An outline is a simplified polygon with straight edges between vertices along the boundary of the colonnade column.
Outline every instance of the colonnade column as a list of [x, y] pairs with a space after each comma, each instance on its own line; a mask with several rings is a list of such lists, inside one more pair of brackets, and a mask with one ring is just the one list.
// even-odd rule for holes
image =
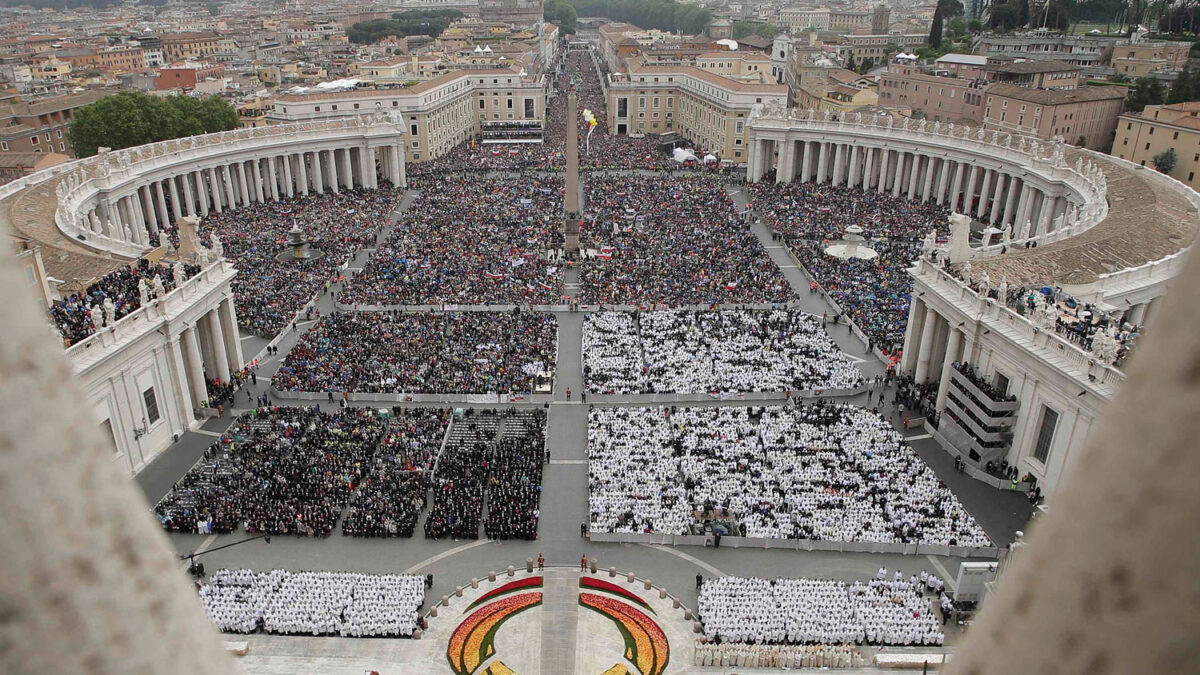
[[247, 183], [245, 167], [244, 163], [239, 161], [235, 166], [238, 186], [241, 192], [243, 206], [249, 206], [252, 200], [250, 194]]
[[159, 231], [158, 217], [154, 207], [152, 191], [152, 187], [148, 185], [138, 189], [138, 193], [143, 209], [147, 224], [151, 233], [156, 235]]
[[889, 172], [893, 151], [888, 149], [881, 149], [878, 178], [875, 186], [878, 193], [883, 193]]
[[855, 145], [850, 145], [850, 156], [849, 173], [847, 181], [847, 187], [853, 188], [858, 186], [860, 178], [860, 174], [859, 157], [861, 153], [861, 149]]
[[970, 170], [962, 203], [962, 208], [961, 213], [968, 215], [972, 214], [973, 206], [973, 200], [979, 172], [979, 166], [973, 165]]
[[833, 167], [833, 171], [831, 179], [831, 184], [836, 186], [841, 184], [843, 175], [846, 145], [839, 143], [835, 145]]
[[927, 306], [925, 311], [924, 320], [919, 349], [918, 349], [916, 366], [914, 377], [916, 383], [922, 383], [927, 382], [935, 321], [938, 316], [932, 307]]
[[947, 189], [949, 178], [951, 162], [944, 158], [939, 159], [939, 170], [938, 187], [936, 193], [936, 201], [938, 205], [944, 204], [947, 196]]
[[993, 193], [991, 209], [988, 218], [988, 222], [992, 224], [996, 223], [999, 217], [1002, 205], [1002, 200], [1004, 193], [1006, 174], [997, 171], [995, 177], [996, 180]]
[[956, 167], [950, 194], [950, 208], [952, 212], [959, 212], [959, 197], [962, 187], [965, 170], [965, 164], [961, 162], [955, 162]]
[[295, 184], [292, 165], [292, 155], [284, 155], [280, 157], [283, 166], [284, 182], [284, 190], [286, 197], [291, 198], [295, 195]]
[[252, 171], [252, 181], [254, 185], [254, 191], [258, 203], [266, 203], [266, 199], [263, 182], [262, 166], [263, 162], [262, 158], [257, 158], [251, 161]]
[[1041, 210], [1039, 214], [1038, 234], [1043, 235], [1051, 231], [1051, 226], [1054, 213], [1057, 208], [1057, 204], [1058, 198], [1048, 195], [1043, 195]]
[[[310, 189], [310, 183], [307, 162], [304, 152], [298, 154], [289, 156], [290, 160], [295, 162], [296, 167], [295, 170], [298, 175], [298, 183], [299, 193], [303, 196], [308, 196]], [[313, 180], [315, 185], [320, 184], [319, 170], [319, 164], [314, 164], [314, 175]], [[315, 159], [316, 155], [314, 152], [314, 161], [320, 161]]]
[[896, 169], [895, 174], [891, 183], [892, 195], [897, 198], [901, 195], [903, 188], [903, 181], [905, 173], [905, 169], [908, 157], [908, 153], [902, 151], [897, 153]]
[[962, 336], [962, 332], [958, 328], [951, 326], [945, 352], [938, 390], [935, 409], [940, 412], [944, 407], [948, 389], [948, 384], [954, 362], [958, 360], [957, 356]]
[[1030, 228], [1029, 215], [1032, 205], [1034, 190], [1028, 185], [1023, 185], [1017, 209], [1017, 220], [1014, 228], [1018, 233], [1017, 237], [1022, 239], [1028, 237]]
[[875, 148], [869, 146], [867, 149], [865, 164], [861, 184], [864, 191], [868, 190], [871, 186], [871, 180], [873, 176], [874, 166], [874, 156]]
[[826, 174], [826, 163], [828, 151], [828, 144], [822, 141], [819, 145], [819, 152], [817, 162], [816, 177], [815, 181], [819, 184], [824, 182]]
[[207, 400], [207, 391], [204, 376], [203, 364], [200, 351], [196, 325], [192, 325], [185, 328], [182, 335], [187, 358], [187, 368], [188, 380], [191, 388], [193, 408], [200, 408], [202, 403]]
[[931, 156], [926, 156], [926, 160], [924, 182], [922, 193], [922, 202], [928, 202], [932, 195], [934, 183], [934, 171], [937, 159]]
[[228, 383], [231, 374], [224, 332], [221, 323], [219, 312], [214, 309], [206, 314], [208, 324], [211, 346], [217, 374], [222, 383]]
[[1005, 224], [1012, 224], [1015, 219], [1015, 205], [1018, 194], [1017, 186], [1018, 182], [1018, 177], [1010, 175], [1007, 190], [1007, 195], [1003, 212], [1002, 221]]
[[[319, 194], [324, 192], [324, 176], [322, 170], [320, 155], [320, 151], [315, 151], [312, 153], [313, 165], [312, 169], [313, 185], [313, 189]], [[302, 168], [304, 164], [304, 155], [302, 153], [299, 160]], [[305, 169], [301, 168], [302, 175]]]
[[268, 173], [268, 183], [272, 200], [278, 202], [280, 197], [278, 179], [276, 168], [276, 163], [277, 159], [274, 157], [267, 157], [266, 161]]
[[240, 371], [244, 365], [240, 336], [237, 324], [236, 310], [232, 297], [226, 297], [221, 302], [214, 313], [218, 314], [224, 335], [228, 366], [232, 372]]
[[[213, 210], [218, 213], [221, 213], [223, 209], [222, 185], [218, 177], [216, 167], [211, 167], [206, 170], [211, 188]], [[233, 202], [226, 200], [224, 204], [232, 208]]]
[[794, 174], [793, 169], [794, 141], [785, 141], [780, 150], [777, 163], [776, 178], [776, 183], [782, 183], [791, 182]]
[[189, 427], [195, 419], [195, 405], [192, 400], [192, 391], [189, 385], [188, 369], [184, 359], [184, 349], [180, 343], [183, 336], [179, 334], [168, 338], [169, 352], [171, 356], [171, 366], [175, 372], [176, 386], [174, 394], [181, 412], [185, 429]]
[[186, 173], [180, 176], [180, 186], [183, 190], [184, 204], [188, 213], [185, 215], [194, 216], [198, 214], [193, 193], [191, 182], [189, 176], [191, 175]]
[[354, 181], [351, 157], [351, 148], [347, 147], [339, 151], [330, 151], [336, 155], [340, 154], [342, 162], [342, 185], [348, 189], [353, 189], [354, 185]]
[[807, 140], [804, 144], [803, 154], [801, 170], [801, 182], [808, 182], [810, 177], [811, 157], [812, 152], [811, 151], [813, 142]]
[[981, 186], [979, 192], [979, 201], [975, 213], [978, 219], [982, 221], [987, 210], [988, 204], [989, 190], [994, 172], [992, 169], [987, 169], [984, 173]]
[[915, 199], [918, 183], [920, 176], [920, 168], [922, 155], [914, 153], [912, 156], [912, 163], [909, 174], [907, 198], [911, 201]]
[[204, 187], [203, 177], [199, 171], [193, 171], [188, 174], [193, 182], [197, 195], [201, 216], [207, 216], [209, 212], [209, 202], [207, 192]]

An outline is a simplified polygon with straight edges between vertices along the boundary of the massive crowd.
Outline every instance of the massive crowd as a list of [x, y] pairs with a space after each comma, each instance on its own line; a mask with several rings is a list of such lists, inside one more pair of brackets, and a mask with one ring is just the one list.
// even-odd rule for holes
[[[932, 202], [919, 202], [876, 192], [821, 184], [795, 182], [783, 184], [760, 182], [751, 187], [755, 208], [773, 231], [779, 234], [813, 277], [866, 334], [874, 347], [888, 353], [897, 353], [903, 346], [912, 282], [906, 270], [920, 254], [922, 240], [932, 228], [943, 237], [948, 235], [948, 208]], [[824, 250], [834, 241], [841, 240], [850, 225], [862, 226], [864, 236], [879, 257], [869, 260], [844, 260], [827, 255]]]
[[369, 409], [345, 409], [335, 414], [323, 413], [316, 408], [260, 408], [239, 417], [218, 443], [217, 442], [154, 508], [165, 530], [189, 533], [230, 533], [241, 527], [252, 533], [326, 536], [331, 533], [354, 488], [360, 483], [384, 434], [386, 422]]
[[792, 297], [788, 283], [750, 228], [740, 220], [730, 197], [719, 181], [697, 176], [648, 178], [606, 174], [589, 176], [586, 187], [586, 214], [582, 232], [582, 247], [591, 251], [581, 266], [582, 300], [588, 304], [638, 304], [661, 303], [673, 305], [725, 303], [780, 303]]
[[554, 303], [562, 296], [563, 278], [562, 262], [549, 260], [549, 252], [562, 247], [563, 179], [532, 175], [519, 178], [486, 179], [469, 176], [448, 176], [423, 180], [421, 193], [404, 214], [389, 237], [339, 296], [340, 302], [349, 304], [386, 305], [517, 303], [521, 305]]
[[427, 472], [431, 469], [445, 435], [451, 409], [397, 407], [390, 418], [387, 433], [370, 469], [353, 493], [342, 527], [344, 535], [372, 537], [411, 537], [421, 513], [426, 505]]
[[[459, 171], [483, 172], [496, 170], [561, 169], [565, 162], [565, 150], [567, 139], [567, 95], [573, 91], [578, 95], [579, 133], [577, 140], [581, 167], [636, 169], [669, 169], [674, 162], [658, 147], [652, 136], [633, 137], [608, 133], [604, 91], [590, 54], [576, 50], [565, 53], [553, 74], [555, 93], [548, 99], [542, 143], [519, 143], [485, 144], [475, 139], [463, 143], [447, 154], [434, 160], [414, 164], [409, 169], [409, 176], [436, 175]], [[582, 118], [584, 110], [590, 110], [598, 120], [589, 138], [587, 125]]]
[[976, 547], [991, 546], [990, 538], [885, 419], [870, 410], [847, 405], [818, 403], [801, 407], [606, 408], [590, 410], [588, 431], [590, 528], [600, 532], [687, 534], [700, 520], [716, 515], [738, 523], [741, 536], [839, 541], [894, 542]]
[[[176, 283], [171, 266], [164, 264], [153, 264], [145, 259], [140, 259], [133, 265], [120, 268], [103, 276], [83, 290], [69, 295], [57, 301], [50, 307], [51, 319], [63, 337], [66, 346], [80, 342], [96, 332], [99, 328], [121, 319], [142, 306], [143, 280], [150, 297], [160, 297], [175, 289]], [[190, 278], [200, 271], [200, 266], [188, 264], [183, 266], [185, 278]], [[100, 325], [95, 324], [97, 319], [101, 320]]]
[[[208, 215], [201, 223], [201, 240], [209, 244], [212, 232], [219, 237], [225, 255], [239, 271], [233, 285], [239, 324], [245, 331], [272, 338], [292, 322], [296, 313], [326, 284], [339, 274], [339, 268], [360, 248], [374, 243], [378, 232], [398, 203], [398, 193], [385, 183], [377, 190], [350, 190], [266, 203], [258, 203]], [[287, 249], [288, 233], [297, 224], [313, 249], [319, 249], [324, 255], [303, 260], [277, 260], [276, 256]]]
[[868, 583], [798, 578], [768, 580], [760, 578], [721, 577], [704, 582], [699, 596], [698, 609], [707, 638], [724, 642], [763, 644], [819, 644], [942, 645], [944, 637], [939, 620], [924, 592], [927, 588], [914, 575], [906, 580], [898, 570], [894, 578], [871, 579]]
[[300, 339], [272, 379], [276, 390], [330, 392], [382, 392], [455, 394], [531, 392], [543, 382], [548, 383], [555, 364], [557, 345], [557, 323], [552, 315], [516, 310], [505, 312], [400, 313], [340, 313], [327, 316]]
[[467, 409], [461, 419], [456, 419], [434, 473], [433, 484], [433, 504], [424, 529], [427, 538], [478, 539], [485, 498], [488, 506], [485, 536], [495, 539], [536, 539], [539, 518], [542, 466], [545, 449], [546, 414], [543, 409], [521, 410]]
[[798, 311], [777, 310], [729, 311], [659, 311], [628, 313], [605, 312], [586, 315], [583, 327], [584, 376], [590, 393], [691, 393], [769, 391], [854, 388], [863, 382], [861, 373], [823, 330], [821, 319]]
[[424, 601], [424, 578], [416, 575], [376, 575], [342, 572], [290, 572], [279, 569], [260, 574], [247, 569], [219, 570], [198, 591], [208, 617], [222, 632], [251, 633], [260, 630], [269, 633], [291, 635], [338, 635], [346, 637], [410, 637], [417, 627], [419, 609]]

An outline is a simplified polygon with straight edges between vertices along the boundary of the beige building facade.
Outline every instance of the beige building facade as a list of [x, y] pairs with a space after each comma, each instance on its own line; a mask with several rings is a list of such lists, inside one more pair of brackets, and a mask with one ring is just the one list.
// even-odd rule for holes
[[1195, 189], [1200, 188], [1200, 101], [1168, 105], [1148, 106], [1140, 113], [1128, 113], [1120, 116], [1111, 154], [1141, 166], [1154, 167], [1153, 157], [1172, 149], [1176, 151], [1176, 164], [1169, 175]]

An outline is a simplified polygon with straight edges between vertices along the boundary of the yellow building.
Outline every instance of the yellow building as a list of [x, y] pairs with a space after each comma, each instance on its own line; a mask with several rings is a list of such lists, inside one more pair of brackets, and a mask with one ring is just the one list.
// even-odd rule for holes
[[1200, 189], [1200, 101], [1147, 107], [1140, 113], [1127, 113], [1119, 117], [1114, 144], [1111, 154], [1143, 166], [1154, 168], [1153, 157], [1174, 148], [1176, 155], [1176, 164], [1169, 175], [1195, 189]]
[[1136, 42], [1114, 46], [1112, 56], [1112, 66], [1117, 74], [1132, 78], [1142, 77], [1155, 72], [1181, 71], [1187, 64], [1192, 43], [1184, 42], [1152, 41], [1150, 42]]

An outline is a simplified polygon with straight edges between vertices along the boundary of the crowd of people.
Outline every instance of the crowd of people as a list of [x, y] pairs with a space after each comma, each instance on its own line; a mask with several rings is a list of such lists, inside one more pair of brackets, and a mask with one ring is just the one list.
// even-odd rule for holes
[[[651, 135], [636, 137], [608, 133], [604, 91], [591, 55], [587, 51], [569, 50], [560, 60], [553, 74], [554, 86], [544, 117], [543, 143], [521, 143], [485, 144], [476, 139], [468, 140], [442, 157], [412, 165], [409, 170], [410, 177], [464, 171], [473, 172], [560, 169], [565, 165], [565, 151], [568, 133], [567, 112], [567, 95], [573, 91], [578, 96], [579, 134], [575, 140], [579, 145], [580, 167], [615, 169], [668, 169], [673, 162], [656, 144]], [[589, 127], [582, 117], [584, 110], [590, 110], [598, 122], [589, 135]]]
[[378, 575], [343, 572], [291, 572], [279, 569], [260, 574], [247, 569], [218, 570], [200, 587], [199, 596], [209, 619], [223, 632], [246, 634], [261, 631], [274, 634], [311, 636], [334, 635], [349, 637], [411, 637], [418, 624], [418, 612], [424, 601], [424, 580], [423, 576], [390, 574]]
[[894, 578], [875, 578], [867, 582], [795, 578], [766, 579], [727, 576], [705, 581], [699, 594], [698, 609], [706, 638], [724, 643], [846, 645], [851, 644], [940, 646], [944, 640], [941, 624], [922, 583], [914, 575], [906, 579], [898, 570]]
[[[140, 308], [145, 290], [151, 297], [160, 297], [174, 290], [176, 286], [174, 271], [170, 265], [150, 262], [144, 258], [131, 265], [122, 267], [105, 275], [87, 286], [84, 290], [73, 293], [53, 303], [50, 308], [51, 319], [63, 338], [65, 346], [70, 346], [85, 339], [106, 325], [110, 325]], [[200, 266], [188, 264], [183, 266], [184, 278], [189, 278], [200, 272]]]
[[340, 303], [382, 306], [436, 304], [550, 304], [559, 301], [563, 291], [563, 261], [549, 259], [562, 246], [563, 178], [531, 175], [514, 178], [488, 179], [472, 176], [454, 175], [422, 180], [420, 194], [399, 220], [390, 236], [348, 284], [339, 297]]
[[586, 314], [583, 329], [584, 374], [589, 393], [693, 393], [839, 389], [850, 389], [863, 384], [862, 374], [823, 329], [821, 318], [794, 310], [740, 310], [706, 311], [666, 310], [633, 313], [603, 312]]
[[541, 478], [545, 449], [546, 412], [541, 409], [467, 409], [461, 419], [456, 419], [436, 468], [432, 482], [433, 504], [424, 529], [427, 538], [478, 539], [485, 500], [488, 510], [484, 536], [495, 539], [536, 539], [540, 513]]
[[[200, 238], [205, 244], [211, 243], [210, 234], [218, 235], [225, 256], [239, 272], [233, 282], [238, 323], [244, 331], [272, 338], [293, 321], [297, 312], [340, 273], [340, 267], [361, 248], [375, 243], [376, 236], [398, 204], [399, 193], [384, 182], [378, 190], [345, 190], [272, 202], [258, 203], [210, 214], [201, 221]], [[276, 256], [288, 250], [288, 231], [298, 225], [311, 248], [322, 252], [318, 258], [278, 260]]]
[[334, 413], [323, 413], [317, 408], [276, 407], [256, 409], [241, 416], [154, 508], [163, 528], [175, 532], [210, 534], [235, 532], [241, 526], [249, 533], [284, 534], [323, 537], [331, 534], [353, 490], [362, 481], [384, 433], [387, 422], [372, 410], [351, 408]]
[[325, 317], [299, 340], [273, 378], [271, 386], [280, 391], [460, 394], [530, 392], [551, 379], [557, 353], [557, 325], [554, 315], [516, 310], [507, 312], [393, 313], [338, 313]]
[[353, 493], [342, 527], [343, 535], [370, 537], [411, 537], [421, 513], [425, 508], [428, 476], [445, 436], [450, 416], [450, 408], [406, 408], [396, 407], [389, 419], [387, 432], [369, 471]]
[[853, 542], [915, 543], [973, 547], [991, 547], [990, 539], [952, 493], [878, 412], [848, 405], [819, 402], [811, 405], [778, 407], [605, 408], [590, 410], [588, 432], [590, 529], [598, 532], [687, 534], [701, 521], [716, 516], [736, 523], [741, 536]]
[[[922, 241], [932, 228], [942, 237], [948, 236], [948, 207], [861, 189], [794, 181], [783, 184], [760, 182], [751, 186], [755, 210], [762, 215], [767, 225], [781, 237], [815, 280], [853, 320], [871, 341], [873, 347], [890, 354], [897, 354], [903, 347], [912, 283], [906, 269], [920, 256]], [[877, 258], [844, 260], [826, 254], [825, 250], [833, 241], [841, 240], [851, 224], [861, 227], [870, 247], [878, 254]]]
[[586, 186], [586, 216], [581, 230], [582, 248], [589, 250], [581, 267], [582, 301], [587, 304], [650, 304], [777, 303], [794, 297], [785, 278], [749, 227], [738, 216], [734, 204], [721, 182], [705, 177], [638, 177], [604, 174], [589, 176]]
[[1015, 287], [1008, 290], [1004, 302], [1011, 308], [1025, 316], [1034, 316], [1048, 306], [1052, 308], [1053, 323], [1050, 327], [1060, 336], [1086, 350], [1093, 350], [1093, 342], [1100, 333], [1109, 333], [1115, 341], [1113, 364], [1119, 367], [1130, 355], [1137, 340], [1141, 335], [1142, 327], [1127, 323], [1105, 312], [1098, 307], [1079, 300], [1057, 287], [1044, 286], [1039, 288]]

